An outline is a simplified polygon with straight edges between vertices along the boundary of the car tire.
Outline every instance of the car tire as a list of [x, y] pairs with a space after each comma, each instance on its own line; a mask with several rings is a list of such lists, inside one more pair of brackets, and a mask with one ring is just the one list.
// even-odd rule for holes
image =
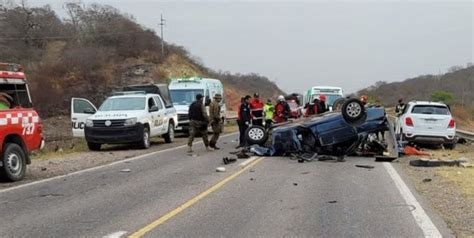
[[151, 144], [150, 139], [150, 133], [148, 128], [146, 127], [144, 127], [142, 134], [142, 138], [139, 144], [140, 148], [143, 149], [147, 149], [149, 148]]
[[172, 143], [174, 139], [175, 133], [174, 128], [174, 124], [171, 122], [169, 122], [168, 129], [168, 133], [167, 133], [163, 136], [166, 143]]
[[94, 151], [100, 151], [101, 147], [101, 144], [97, 143], [89, 142], [87, 142], [87, 147], [88, 145], [89, 150]]
[[262, 145], [266, 142], [268, 137], [268, 133], [263, 126], [253, 125], [246, 130], [245, 134], [245, 138], [248, 145], [253, 145], [257, 144], [258, 145]]
[[341, 109], [343, 117], [349, 123], [360, 122], [360, 119], [365, 118], [366, 114], [365, 108], [363, 104], [360, 100], [353, 98], [346, 101], [345, 101]]
[[6, 143], [4, 146], [4, 152], [1, 159], [3, 166], [0, 173], [1, 177], [9, 181], [15, 182], [23, 179], [26, 173], [26, 154], [24, 150], [17, 144], [13, 143]]
[[336, 100], [335, 100], [332, 106], [332, 110], [335, 111], [340, 111], [346, 100], [345, 98], [340, 98]]
[[454, 141], [453, 143], [449, 143], [443, 144], [443, 147], [446, 149], [452, 150], [456, 147], [456, 143]]

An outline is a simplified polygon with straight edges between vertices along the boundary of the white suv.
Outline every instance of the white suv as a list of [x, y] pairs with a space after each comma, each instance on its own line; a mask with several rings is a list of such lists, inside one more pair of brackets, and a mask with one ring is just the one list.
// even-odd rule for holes
[[402, 140], [425, 144], [435, 144], [439, 145], [443, 144], [445, 148], [452, 149], [455, 147], [455, 138], [456, 124], [454, 119], [451, 114], [449, 107], [444, 103], [421, 101], [412, 101], [407, 104], [403, 113], [398, 120], [397, 128]]
[[174, 107], [166, 108], [163, 100], [161, 96], [157, 94], [149, 94], [145, 92], [130, 92], [120, 92], [106, 99], [102, 105], [97, 109], [90, 101], [80, 98], [73, 98], [71, 106], [71, 114], [74, 136], [79, 137], [85, 136], [89, 150], [100, 150], [102, 144], [113, 144], [134, 143], [145, 149], [150, 147], [150, 137], [158, 136], [162, 136], [167, 143], [173, 142], [174, 136], [174, 130], [177, 123], [177, 114]]

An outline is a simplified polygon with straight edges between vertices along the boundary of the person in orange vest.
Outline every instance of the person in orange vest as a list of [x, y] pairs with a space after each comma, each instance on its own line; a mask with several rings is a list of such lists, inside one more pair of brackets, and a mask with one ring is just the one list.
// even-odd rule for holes
[[254, 96], [255, 97], [251, 100], [250, 105], [252, 116], [252, 124], [255, 125], [263, 126], [263, 121], [264, 117], [263, 112], [264, 108], [264, 104], [259, 98], [259, 94], [255, 92]]
[[289, 116], [290, 108], [283, 95], [279, 95], [281, 96], [278, 96], [278, 102], [276, 106], [275, 107], [274, 121], [277, 123], [279, 123], [287, 121]]

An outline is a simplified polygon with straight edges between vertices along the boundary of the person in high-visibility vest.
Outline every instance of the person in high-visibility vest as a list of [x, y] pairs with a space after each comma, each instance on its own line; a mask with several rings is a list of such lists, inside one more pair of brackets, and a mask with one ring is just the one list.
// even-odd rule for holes
[[264, 104], [259, 98], [259, 94], [255, 92], [254, 97], [250, 102], [250, 105], [252, 117], [252, 124], [255, 125], [263, 126], [263, 122], [264, 114], [263, 116], [264, 110]]
[[10, 109], [12, 104], [11, 103], [13, 100], [8, 94], [4, 93], [0, 93], [0, 110], [6, 110]]
[[264, 107], [265, 124], [265, 128], [267, 128], [267, 129], [272, 125], [273, 121], [273, 116], [275, 109], [274, 105], [272, 103], [271, 99], [268, 99], [267, 102]]

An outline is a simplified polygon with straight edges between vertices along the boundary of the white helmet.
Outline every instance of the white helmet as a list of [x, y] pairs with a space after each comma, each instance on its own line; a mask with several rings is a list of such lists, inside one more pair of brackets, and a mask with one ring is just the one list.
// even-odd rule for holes
[[277, 101], [284, 101], [285, 99], [283, 95], [279, 95], [277, 99], [279, 100]]

